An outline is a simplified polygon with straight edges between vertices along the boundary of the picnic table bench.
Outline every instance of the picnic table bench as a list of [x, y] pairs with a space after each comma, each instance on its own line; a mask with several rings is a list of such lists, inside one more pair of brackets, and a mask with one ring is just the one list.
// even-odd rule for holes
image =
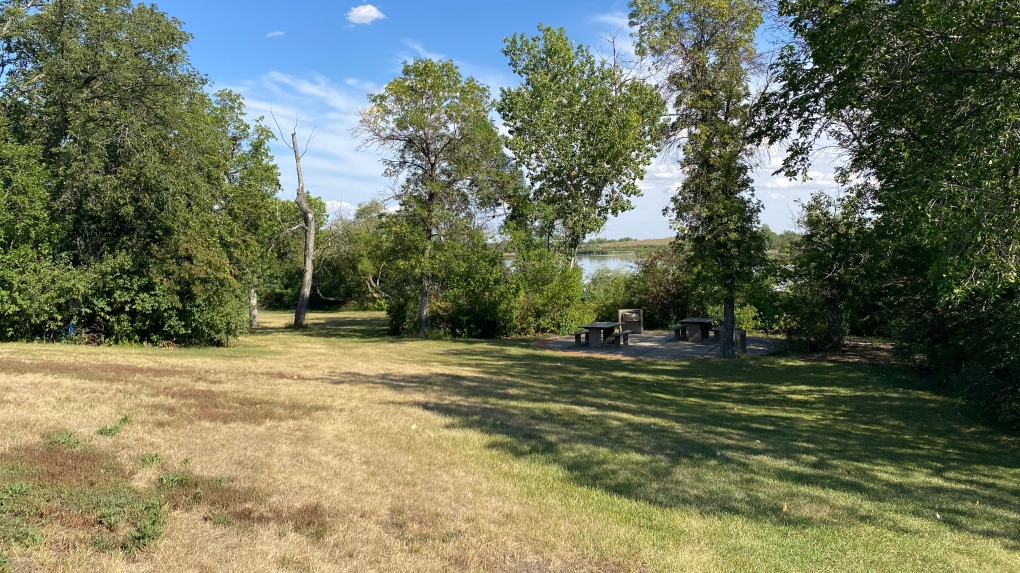
[[[746, 330], [734, 328], [733, 333], [735, 349], [737, 353], [746, 354], [747, 350], [747, 343]], [[717, 343], [721, 342], [723, 326], [718, 326], [713, 328], [712, 329], [712, 340]]]
[[709, 340], [709, 330], [714, 321], [712, 318], [688, 318], [680, 321], [677, 325], [669, 327], [675, 332], [674, 340], [679, 341], [700, 342]]
[[[619, 322], [595, 322], [581, 327], [588, 330], [588, 344], [590, 348], [602, 348], [604, 339], [605, 341], [612, 337], [616, 328], [622, 324]], [[575, 334], [575, 344], [581, 338]]]
[[625, 330], [613, 333], [605, 337], [605, 342], [618, 347], [622, 345], [629, 345], [629, 337], [633, 332], [629, 330]]

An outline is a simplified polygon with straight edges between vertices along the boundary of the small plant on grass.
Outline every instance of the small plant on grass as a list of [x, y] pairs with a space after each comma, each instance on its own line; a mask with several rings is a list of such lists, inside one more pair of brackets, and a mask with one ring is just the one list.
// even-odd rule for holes
[[159, 486], [163, 489], [173, 489], [186, 487], [190, 485], [194, 482], [194, 478], [189, 473], [178, 471], [161, 474], [159, 480]]
[[60, 431], [54, 432], [49, 435], [49, 443], [55, 446], [73, 448], [80, 446], [81, 442], [71, 430], [66, 429]]
[[8, 573], [12, 571], [9, 561], [7, 557], [1, 549], [0, 552], [0, 573]]
[[150, 467], [156, 465], [160, 463], [162, 459], [160, 454], [156, 453], [151, 453], [149, 454], [145, 454], [141, 456], [141, 462], [144, 467]]
[[111, 437], [117, 435], [130, 420], [130, 415], [124, 415], [115, 425], [109, 426], [102, 426], [97, 430], [97, 434], [104, 436]]
[[161, 500], [153, 499], [145, 505], [143, 514], [134, 529], [125, 536], [121, 547], [127, 550], [137, 550], [149, 547], [163, 535], [167, 517], [165, 508]]

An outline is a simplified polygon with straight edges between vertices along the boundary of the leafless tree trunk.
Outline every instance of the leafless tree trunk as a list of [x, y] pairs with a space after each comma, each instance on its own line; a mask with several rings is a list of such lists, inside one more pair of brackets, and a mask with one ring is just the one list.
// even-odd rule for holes
[[249, 328], [256, 328], [260, 326], [259, 319], [258, 297], [256, 287], [252, 286], [250, 289], [249, 300]]
[[306, 318], [312, 285], [315, 235], [315, 216], [308, 203], [303, 181], [303, 177], [301, 165], [301, 155], [298, 144], [296, 130], [291, 133], [292, 148], [294, 152], [298, 182], [296, 202], [302, 214], [304, 223], [305, 233], [304, 262], [301, 286], [294, 321], [294, 327], [305, 327]]

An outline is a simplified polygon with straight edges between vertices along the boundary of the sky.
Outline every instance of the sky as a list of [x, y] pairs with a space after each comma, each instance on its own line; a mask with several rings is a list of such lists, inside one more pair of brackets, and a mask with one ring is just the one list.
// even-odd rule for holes
[[[371, 150], [359, 151], [359, 141], [350, 134], [369, 95], [400, 74], [402, 62], [417, 57], [452, 59], [463, 73], [489, 86], [495, 99], [501, 87], [513, 87], [519, 83], [502, 54], [503, 39], [515, 33], [535, 34], [539, 23], [564, 28], [571, 39], [588, 45], [596, 52], [610, 53], [606, 38], [615, 35], [619, 46], [629, 45], [626, 0], [518, 0], [514, 2], [378, 0], [377, 4], [331, 0], [296, 0], [288, 2], [261, 0], [164, 0], [157, 7], [179, 20], [193, 38], [188, 48], [193, 65], [211, 81], [213, 89], [228, 88], [243, 94], [250, 117], [265, 116], [274, 130], [273, 114], [287, 136], [295, 125], [307, 151], [302, 161], [306, 188], [335, 208], [346, 208], [384, 195], [389, 182], [383, 177], [378, 155]], [[607, 238], [660, 238], [675, 235], [662, 212], [682, 179], [675, 154], [659, 156], [648, 168], [640, 186], [644, 195], [633, 200], [635, 209], [610, 220], [600, 235]], [[782, 160], [779, 150], [761, 152], [761, 165], [755, 172], [755, 193], [764, 205], [761, 221], [777, 231], [795, 228], [797, 202], [817, 190], [835, 191], [831, 160], [823, 156], [807, 182], [770, 175]], [[297, 186], [292, 152], [278, 140], [273, 146], [286, 197], [292, 196]]]

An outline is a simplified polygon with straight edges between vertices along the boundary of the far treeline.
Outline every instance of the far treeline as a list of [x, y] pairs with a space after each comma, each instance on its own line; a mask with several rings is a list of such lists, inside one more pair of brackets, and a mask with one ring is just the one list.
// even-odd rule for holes
[[[383, 155], [382, 173], [393, 180], [388, 200], [365, 203], [351, 213], [330, 214], [317, 196], [282, 191], [269, 144], [276, 136], [263, 119], [249, 119], [239, 94], [216, 90], [189, 61], [182, 24], [154, 7], [125, 0], [0, 0], [0, 339], [116, 344], [225, 345], [257, 323], [259, 307], [303, 310], [302, 275], [310, 268], [312, 307], [385, 309], [394, 333], [467, 337], [521, 336], [568, 332], [586, 321], [614, 317], [617, 308], [644, 307], [649, 327], [664, 327], [688, 315], [715, 315], [724, 325], [782, 334], [807, 351], [837, 350], [851, 334], [890, 338], [903, 358], [986, 405], [1006, 422], [1020, 425], [1020, 300], [1017, 295], [1020, 206], [1020, 9], [1015, 2], [960, 1], [794, 0], [631, 0], [635, 63], [605, 59], [551, 26], [506, 38], [503, 52], [521, 84], [494, 93], [449, 62], [418, 59], [367, 101], [354, 136]], [[647, 164], [663, 150], [678, 157], [684, 177], [664, 212], [677, 234], [671, 243], [640, 252], [634, 273], [598, 272], [586, 282], [575, 262], [578, 253], [600, 248], [598, 237], [609, 217], [631, 209]], [[798, 232], [777, 235], [761, 225], [751, 177], [759, 148], [783, 147], [782, 174], [804, 180], [818, 152], [835, 147], [845, 160], [837, 172], [838, 194], [818, 193], [801, 205]], [[789, 40], [772, 54], [757, 53], [755, 37], [767, 24]]]

